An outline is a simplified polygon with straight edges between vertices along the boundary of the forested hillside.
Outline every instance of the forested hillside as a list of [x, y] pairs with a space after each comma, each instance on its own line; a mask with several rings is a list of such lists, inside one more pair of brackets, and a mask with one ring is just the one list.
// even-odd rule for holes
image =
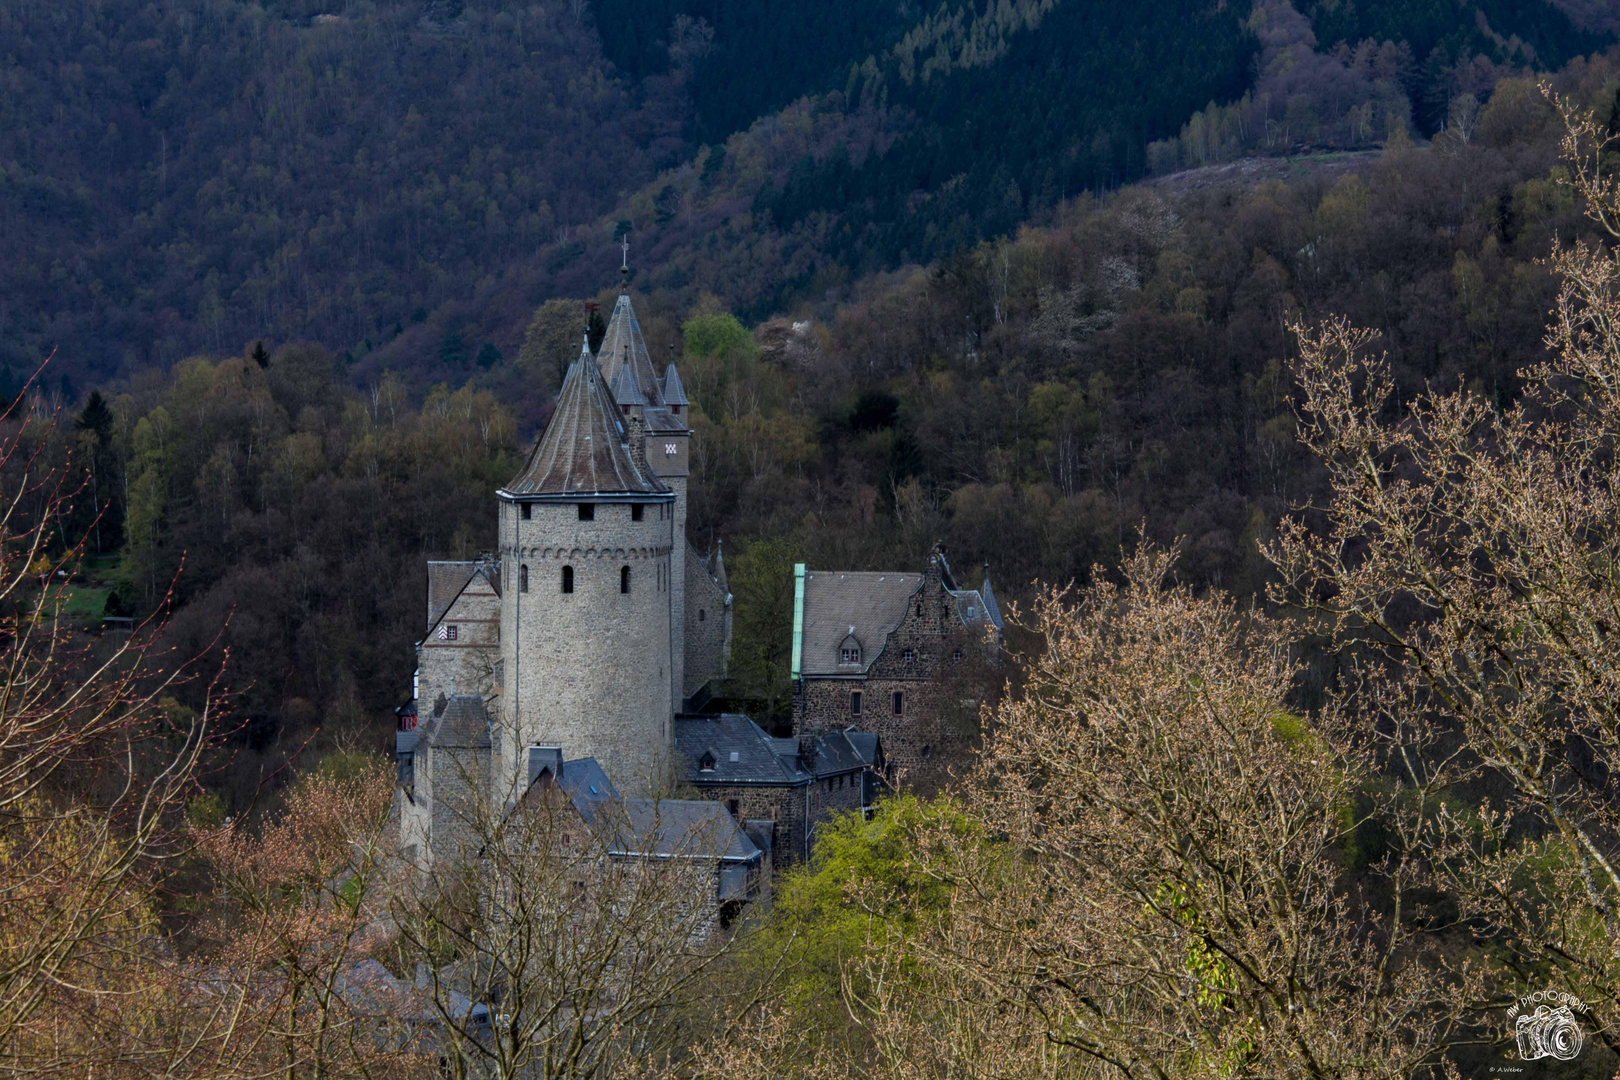
[[438, 306], [521, 263], [610, 207], [615, 194], [673, 160], [681, 148], [679, 95], [629, 89], [606, 68], [585, 10], [513, 4], [487, 11], [405, 1], [358, 5], [341, 16], [224, 0], [172, 5], [115, 2], [6, 6], [0, 13], [0, 274], [0, 360], [14, 380], [53, 348], [79, 380], [169, 364], [195, 351], [232, 352], [245, 340], [310, 338], [348, 349], [388, 340]]
[[685, 305], [707, 291], [751, 321], [797, 305], [842, 300], [860, 275], [932, 260], [1051, 215], [1077, 192], [1104, 193], [1143, 175], [1245, 154], [1376, 145], [1402, 128], [1421, 138], [1449, 123], [1455, 101], [1483, 101], [1496, 79], [1527, 68], [1552, 69], [1613, 39], [1606, 26], [1541, 2], [1483, 5], [1479, 13], [1372, 5], [1176, 1], [1133, 8], [1055, 0], [894, 6], [608, 0], [466, 6], [458, 2], [272, 3], [214, 0], [156, 7], [116, 2], [7, 7], [0, 21], [0, 385], [14, 387], [53, 348], [75, 398], [97, 380], [258, 341], [318, 340], [368, 372], [395, 369], [418, 395], [434, 381], [486, 373], [518, 348], [528, 312], [549, 296], [590, 296], [611, 278], [608, 251], [625, 227], [636, 235], [638, 283], [669, 290]]

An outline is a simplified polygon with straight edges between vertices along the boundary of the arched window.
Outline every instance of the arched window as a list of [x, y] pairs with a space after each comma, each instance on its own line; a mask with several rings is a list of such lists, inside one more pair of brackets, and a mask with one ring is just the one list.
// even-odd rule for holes
[[572, 593], [574, 590], [574, 571], [572, 565], [566, 565], [562, 567], [561, 576], [561, 591], [564, 593]]
[[628, 594], [630, 591], [630, 567], [626, 565], [621, 567], [620, 578], [620, 590], [622, 594]]
[[525, 593], [529, 591], [529, 568], [525, 565], [521, 565], [519, 576], [519, 591]]

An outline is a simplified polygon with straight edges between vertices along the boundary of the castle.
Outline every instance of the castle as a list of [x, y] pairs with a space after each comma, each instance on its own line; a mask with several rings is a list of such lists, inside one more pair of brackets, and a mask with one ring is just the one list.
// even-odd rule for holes
[[[615, 800], [625, 819], [702, 821], [722, 900], [739, 899], [767, 869], [807, 858], [814, 826], [835, 811], [868, 807], [898, 766], [914, 771], [948, 742], [945, 701], [961, 693], [947, 676], [979, 639], [999, 640], [1000, 617], [986, 579], [982, 591], [957, 589], [942, 551], [935, 550], [923, 574], [812, 574], [798, 568], [794, 635], [795, 738], [772, 738], [745, 715], [697, 715], [700, 692], [725, 674], [733, 621], [723, 559], [693, 551], [685, 532], [690, 451], [689, 403], [674, 363], [657, 375], [627, 292], [620, 294], [596, 355], [584, 344], [561, 384], [554, 413], [521, 471], [496, 493], [498, 551], [474, 561], [429, 561], [425, 633], [419, 642], [410, 703], [398, 711], [400, 843], [418, 866], [465, 854], [481, 841], [472, 821], [509, 812], [536, 786], [560, 785], [575, 800]], [[688, 839], [651, 826], [644, 837], [615, 837], [616, 855], [666, 856]], [[702, 797], [695, 802], [668, 798], [683, 783]], [[863, 709], [861, 685], [887, 705]]]

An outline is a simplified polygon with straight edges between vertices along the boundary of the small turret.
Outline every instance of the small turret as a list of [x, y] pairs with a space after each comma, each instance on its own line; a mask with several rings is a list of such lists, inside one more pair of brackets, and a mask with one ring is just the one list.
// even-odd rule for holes
[[667, 367], [663, 382], [662, 391], [664, 401], [674, 415], [679, 415], [682, 408], [688, 406], [689, 402], [675, 365], [672, 361]]

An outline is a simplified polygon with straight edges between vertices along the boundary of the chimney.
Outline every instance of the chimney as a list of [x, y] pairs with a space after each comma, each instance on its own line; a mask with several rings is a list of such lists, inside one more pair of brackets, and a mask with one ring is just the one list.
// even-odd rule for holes
[[633, 462], [645, 476], [652, 477], [652, 471], [646, 456], [645, 437], [645, 421], [641, 415], [634, 413], [626, 418], [627, 426], [628, 449]]
[[552, 783], [561, 780], [563, 766], [562, 748], [558, 746], [535, 746], [528, 747], [528, 773], [529, 785], [532, 787], [543, 772], [549, 769]]

